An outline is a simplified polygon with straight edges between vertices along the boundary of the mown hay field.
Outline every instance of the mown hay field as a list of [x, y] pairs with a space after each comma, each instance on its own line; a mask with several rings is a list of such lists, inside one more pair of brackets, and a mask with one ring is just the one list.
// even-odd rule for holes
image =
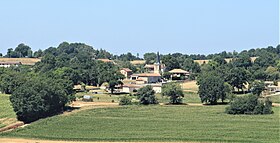
[[37, 58], [0, 58], [0, 62], [20, 62], [24, 65], [35, 65], [35, 63], [41, 61], [41, 59]]
[[9, 132], [0, 134], [1, 137], [31, 138], [53, 140], [67, 140], [90, 141], [163, 141], [188, 141], [211, 142], [251, 142], [253, 143], [258, 142], [271, 143], [279, 141], [279, 129], [280, 131], [279, 117], [280, 107], [274, 107], [273, 109], [275, 113], [271, 115], [229, 115], [224, 113], [225, 105], [211, 106], [163, 106], [158, 105], [154, 106], [131, 106], [111, 108], [102, 108], [85, 110], [67, 115], [61, 115], [40, 120], [31, 124], [31, 125]]
[[10, 123], [15, 123], [17, 121], [16, 118], [15, 112], [14, 112], [9, 99], [9, 95], [4, 94], [0, 94], [0, 128], [5, 127], [7, 125], [12, 124]]

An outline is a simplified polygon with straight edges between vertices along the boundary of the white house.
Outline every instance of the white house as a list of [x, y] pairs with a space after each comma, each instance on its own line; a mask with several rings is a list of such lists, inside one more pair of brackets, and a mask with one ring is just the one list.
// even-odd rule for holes
[[13, 66], [17, 66], [21, 65], [21, 62], [0, 62], [0, 67], [3, 67], [7, 68]]

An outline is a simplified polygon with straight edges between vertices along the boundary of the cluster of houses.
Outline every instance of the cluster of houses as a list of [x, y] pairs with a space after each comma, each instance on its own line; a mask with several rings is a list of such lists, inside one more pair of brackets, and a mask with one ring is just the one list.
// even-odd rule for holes
[[[133, 73], [131, 69], [125, 68], [121, 69], [120, 71], [125, 77], [124, 84], [122, 87], [121, 92], [131, 93], [136, 91], [142, 87], [149, 85], [151, 86], [156, 93], [161, 93], [161, 88], [164, 83], [166, 83], [162, 78], [161, 74], [167, 71], [164, 64], [161, 64], [160, 59], [159, 53], [157, 53], [157, 58], [156, 63], [152, 64], [147, 64], [143, 67], [147, 70], [146, 71], [145, 73]], [[179, 77], [181, 77], [188, 78], [190, 74], [189, 72], [181, 69], [174, 69], [168, 72], [171, 74], [171, 80], [174, 79], [183, 79]]]

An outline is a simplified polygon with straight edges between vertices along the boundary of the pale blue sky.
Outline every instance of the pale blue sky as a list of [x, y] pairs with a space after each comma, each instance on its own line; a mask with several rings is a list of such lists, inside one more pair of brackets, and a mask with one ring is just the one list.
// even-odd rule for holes
[[225, 51], [241, 50], [260, 47], [275, 46], [279, 43], [279, 0], [0, 0], [0, 52], [6, 54], [7, 48], [14, 48], [20, 43], [24, 43], [30, 46], [34, 50], [45, 49], [51, 46], [56, 46], [63, 41], [74, 42], [82, 42], [93, 46], [97, 48], [105, 49], [115, 54], [119, 54], [129, 52], [142, 54], [148, 52], [154, 52], [169, 53], [180, 52], [188, 54], [197, 53], [205, 54]]

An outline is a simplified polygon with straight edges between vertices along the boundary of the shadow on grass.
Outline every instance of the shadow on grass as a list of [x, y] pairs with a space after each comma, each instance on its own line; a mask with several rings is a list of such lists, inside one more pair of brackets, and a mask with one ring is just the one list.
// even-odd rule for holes
[[72, 111], [80, 109], [82, 107], [75, 107], [69, 106], [65, 106], [63, 111], [66, 112], [72, 112]]
[[228, 102], [219, 102], [215, 104], [208, 104], [206, 103], [202, 105], [206, 106], [211, 106], [224, 105], [228, 105], [230, 103]]

